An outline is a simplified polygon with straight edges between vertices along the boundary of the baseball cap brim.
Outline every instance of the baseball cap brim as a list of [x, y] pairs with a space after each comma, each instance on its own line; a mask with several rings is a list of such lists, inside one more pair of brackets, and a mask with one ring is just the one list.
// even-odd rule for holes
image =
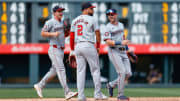
[[60, 11], [64, 11], [66, 9], [64, 8], [58, 8], [60, 9], [55, 10], [59, 12]]
[[116, 13], [107, 13], [107, 15], [116, 15]]
[[96, 6], [91, 6], [88, 8], [96, 8]]
[[114, 9], [110, 9], [106, 11], [106, 15], [111, 15], [109, 14], [113, 15], [116, 15], [116, 10]]

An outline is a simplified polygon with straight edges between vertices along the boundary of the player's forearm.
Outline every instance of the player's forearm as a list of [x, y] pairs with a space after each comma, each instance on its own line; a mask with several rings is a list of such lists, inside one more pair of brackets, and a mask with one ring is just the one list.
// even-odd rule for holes
[[46, 37], [51, 37], [55, 36], [54, 33], [50, 32], [48, 32], [42, 31], [41, 34], [41, 36]]
[[106, 39], [106, 44], [109, 46], [115, 46], [115, 41], [113, 40], [108, 39], [107, 41]]
[[109, 39], [107, 41], [106, 39], [106, 44], [110, 46], [122, 45], [126, 45], [126, 47], [128, 50], [128, 46], [127, 45], [130, 43], [129, 40], [117, 41]]
[[101, 37], [100, 32], [101, 31], [97, 30], [95, 31], [96, 35], [96, 40], [97, 48], [100, 48]]
[[97, 42], [101, 42], [101, 38], [100, 31], [98, 30], [95, 31], [96, 35], [96, 40]]

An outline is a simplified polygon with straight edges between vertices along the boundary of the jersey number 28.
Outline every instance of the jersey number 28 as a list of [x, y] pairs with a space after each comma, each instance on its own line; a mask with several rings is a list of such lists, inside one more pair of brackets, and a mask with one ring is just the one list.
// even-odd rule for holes
[[78, 36], [82, 36], [83, 34], [82, 29], [83, 31], [83, 26], [81, 25], [76, 26], [78, 27], [77, 34]]

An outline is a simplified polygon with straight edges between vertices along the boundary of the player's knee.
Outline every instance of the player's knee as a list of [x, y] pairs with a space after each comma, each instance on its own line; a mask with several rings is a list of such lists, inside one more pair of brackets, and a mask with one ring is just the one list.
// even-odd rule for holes
[[124, 69], [122, 69], [116, 72], [119, 74], [125, 74], [126, 73]]
[[65, 70], [64, 66], [59, 66], [55, 67], [56, 69], [56, 71], [65, 71]]
[[100, 74], [100, 70], [98, 69], [94, 69], [96, 70], [91, 71], [91, 75], [99, 75]]

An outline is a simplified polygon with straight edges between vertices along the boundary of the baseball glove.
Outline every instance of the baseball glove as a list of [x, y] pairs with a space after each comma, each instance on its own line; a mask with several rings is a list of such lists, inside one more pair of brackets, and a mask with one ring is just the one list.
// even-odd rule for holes
[[64, 29], [65, 37], [69, 36], [70, 32], [71, 25], [69, 19], [68, 17], [66, 20], [65, 18], [63, 24], [64, 22]]
[[69, 58], [69, 64], [72, 68], [76, 68], [77, 66], [76, 62], [76, 58], [75, 55], [70, 55]]
[[135, 52], [127, 52], [127, 54], [129, 58], [132, 63], [137, 63], [138, 62], [138, 58], [136, 54], [133, 53]]

